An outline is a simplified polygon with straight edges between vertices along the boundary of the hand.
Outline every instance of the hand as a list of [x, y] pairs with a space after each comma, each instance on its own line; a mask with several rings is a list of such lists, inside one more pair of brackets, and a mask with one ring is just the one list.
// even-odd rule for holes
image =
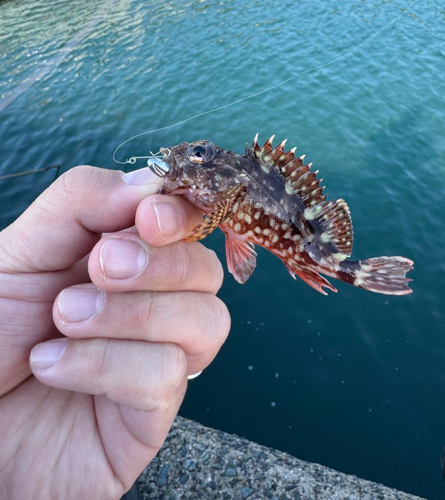
[[1, 500], [42, 499], [118, 499], [131, 485], [160, 448], [182, 401], [187, 386], [187, 376], [203, 369], [211, 362], [228, 334], [230, 318], [225, 306], [215, 295], [222, 282], [222, 267], [215, 254], [200, 244], [180, 242], [202, 218], [200, 211], [180, 197], [155, 195], [163, 182], [146, 169], [125, 176], [120, 172], [87, 167], [76, 167], [61, 177], [33, 203], [29, 209], [0, 235], [0, 496]]

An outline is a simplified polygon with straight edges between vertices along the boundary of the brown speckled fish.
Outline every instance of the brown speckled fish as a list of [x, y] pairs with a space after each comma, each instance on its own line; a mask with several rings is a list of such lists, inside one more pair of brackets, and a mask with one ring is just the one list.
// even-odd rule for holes
[[348, 260], [352, 252], [353, 233], [349, 210], [345, 200], [327, 201], [315, 171], [311, 172], [311, 164], [304, 165], [304, 156], [295, 157], [295, 148], [285, 152], [285, 140], [273, 149], [273, 136], [260, 148], [256, 136], [250, 148], [246, 145], [246, 155], [241, 155], [223, 149], [207, 141], [180, 144], [172, 148], [162, 150], [168, 170], [162, 190], [163, 194], [181, 194], [205, 213], [205, 218], [189, 237], [188, 241], [202, 240], [218, 226], [225, 233], [228, 269], [239, 283], [246, 283], [256, 265], [255, 244], [264, 247], [282, 260], [292, 276], [297, 276], [320, 292], [326, 294], [323, 287], [337, 291], [320, 273], [339, 279], [358, 287], [383, 294], [400, 295], [411, 293], [406, 273], [412, 270], [413, 261], [402, 257], [380, 257], [357, 261]]

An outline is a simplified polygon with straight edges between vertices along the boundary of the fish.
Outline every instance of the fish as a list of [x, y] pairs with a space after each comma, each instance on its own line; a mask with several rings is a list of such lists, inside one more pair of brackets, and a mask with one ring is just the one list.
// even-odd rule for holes
[[191, 233], [185, 241], [200, 241], [219, 227], [225, 235], [225, 247], [228, 270], [240, 284], [246, 283], [256, 267], [256, 245], [264, 248], [280, 258], [293, 278], [297, 276], [320, 293], [327, 295], [326, 290], [338, 291], [323, 275], [334, 278], [366, 290], [387, 295], [406, 295], [413, 291], [407, 284], [412, 280], [405, 275], [413, 269], [413, 260], [398, 256], [385, 256], [360, 260], [350, 260], [353, 243], [353, 230], [349, 207], [343, 199], [328, 200], [316, 171], [312, 171], [312, 163], [305, 164], [305, 155], [295, 156], [296, 148], [285, 151], [286, 140], [273, 147], [274, 135], [260, 147], [257, 134], [250, 146], [246, 143], [245, 154], [239, 154], [222, 148], [207, 140], [182, 143], [170, 148], [161, 148], [162, 158], [154, 158], [150, 164], [154, 172], [165, 178], [160, 194], [181, 195], [203, 212], [203, 220]]

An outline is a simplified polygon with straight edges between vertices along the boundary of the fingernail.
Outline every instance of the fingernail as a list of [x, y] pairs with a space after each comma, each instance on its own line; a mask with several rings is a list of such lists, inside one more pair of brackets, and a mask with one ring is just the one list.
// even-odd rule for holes
[[136, 185], [157, 184], [162, 185], [163, 181], [160, 177], [153, 173], [149, 167], [144, 167], [146, 168], [139, 169], [122, 175], [122, 179], [128, 184], [132, 185]]
[[156, 216], [159, 231], [163, 237], [172, 237], [180, 231], [184, 222], [184, 215], [181, 209], [174, 204], [162, 202], [162, 203], [154, 203], [154, 209]]
[[46, 369], [51, 367], [58, 363], [62, 357], [66, 349], [67, 345], [66, 339], [57, 339], [50, 341], [36, 345], [32, 350], [30, 356], [30, 363], [34, 369]]
[[135, 241], [130, 239], [116, 238], [109, 238], [103, 245], [100, 251], [100, 265], [103, 273], [107, 278], [114, 279], [126, 279], [136, 276], [144, 267], [148, 260], [147, 250], [142, 245]]
[[102, 306], [104, 298], [104, 292], [93, 285], [92, 286], [85, 285], [81, 286], [76, 286], [65, 289], [59, 296], [58, 303], [59, 310], [65, 322], [77, 323], [78, 322], [84, 321], [94, 316]]

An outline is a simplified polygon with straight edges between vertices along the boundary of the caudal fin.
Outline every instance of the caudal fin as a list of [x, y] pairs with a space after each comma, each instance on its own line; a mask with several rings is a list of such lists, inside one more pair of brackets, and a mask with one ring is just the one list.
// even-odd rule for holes
[[353, 274], [355, 279], [353, 285], [378, 293], [390, 295], [405, 295], [413, 292], [407, 284], [412, 280], [405, 275], [413, 269], [413, 261], [403, 257], [395, 256], [397, 257], [382, 257], [372, 258], [356, 262], [350, 262], [346, 261], [342, 264]]

